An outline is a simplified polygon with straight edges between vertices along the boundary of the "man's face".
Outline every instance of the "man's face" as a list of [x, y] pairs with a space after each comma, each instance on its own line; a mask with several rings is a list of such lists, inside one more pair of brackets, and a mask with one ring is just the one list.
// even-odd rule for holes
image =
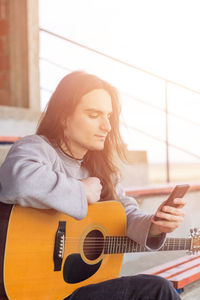
[[67, 142], [74, 157], [82, 159], [88, 150], [102, 150], [104, 147], [104, 143], [107, 135], [111, 129], [110, 123], [109, 119], [112, 112], [112, 104], [110, 95], [103, 89], [96, 89], [84, 95], [76, 107], [74, 113], [67, 119], [65, 131], [65, 135]]

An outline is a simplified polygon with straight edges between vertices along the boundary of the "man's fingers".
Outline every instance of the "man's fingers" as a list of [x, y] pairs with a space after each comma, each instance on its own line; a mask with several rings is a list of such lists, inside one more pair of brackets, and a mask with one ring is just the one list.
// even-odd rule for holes
[[162, 213], [162, 212], [177, 216], [185, 216], [185, 213], [182, 209], [176, 208], [169, 206], [164, 206], [162, 209], [162, 211], [158, 211], [158, 213], [156, 214]]
[[184, 216], [184, 214], [175, 215], [173, 214], [169, 214], [160, 212], [157, 214], [155, 215], [159, 218], [159, 222], [161, 220], [165, 220], [169, 222], [181, 222], [183, 220]]
[[181, 222], [181, 219], [180, 222], [175, 222], [169, 221], [171, 222], [164, 220], [160, 220], [156, 221], [153, 219], [152, 218], [152, 223], [156, 224], [161, 232], [168, 233], [173, 231], [177, 228], [178, 228]]

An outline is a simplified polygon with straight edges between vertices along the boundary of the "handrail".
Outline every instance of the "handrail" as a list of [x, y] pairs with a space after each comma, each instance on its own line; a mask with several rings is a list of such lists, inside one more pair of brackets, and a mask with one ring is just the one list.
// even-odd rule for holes
[[70, 43], [85, 49], [102, 56], [131, 68], [135, 69], [139, 71], [147, 74], [163, 81], [167, 81], [168, 83], [176, 85], [180, 87], [188, 90], [192, 92], [196, 93], [200, 95], [200, 91], [198, 91], [196, 90], [181, 84], [163, 77], [154, 73], [143, 69], [139, 67], [134, 65], [127, 62], [111, 56], [107, 54], [90, 47], [89, 47], [78, 42], [72, 40], [63, 36], [52, 32], [40, 27], [40, 31], [42, 31], [60, 39], [64, 40]]
[[65, 71], [70, 71], [71, 73], [72, 69], [68, 68], [54, 62], [53, 62], [50, 60], [43, 57], [39, 57], [40, 59], [53, 65], [59, 68], [60, 69], [67, 70]]
[[[164, 81], [165, 85], [165, 109], [163, 110], [165, 113], [166, 118], [165, 119], [166, 128], [165, 137], [165, 141], [158, 138], [156, 139], [166, 143], [166, 170], [167, 180], [168, 184], [170, 182], [169, 169], [169, 146], [171, 146], [181, 151], [199, 159], [200, 159], [200, 156], [199, 156], [195, 154], [175, 145], [169, 144], [168, 137], [168, 115], [172, 115], [187, 122], [189, 122], [196, 126], [200, 126], [200, 124], [191, 120], [189, 120], [178, 115], [173, 113], [168, 112], [168, 84], [172, 84], [179, 87], [194, 93], [200, 95], [200, 91], [191, 88], [177, 82], [168, 79], [154, 73], [145, 70], [141, 68], [127, 62], [111, 56], [107, 54], [70, 39], [63, 36], [40, 27], [40, 31], [42, 31], [55, 37], [66, 41], [77, 46], [97, 54], [128, 67], [138, 71], [142, 72], [155, 78]], [[140, 131], [143, 134], [150, 136], [150, 137], [155, 139], [156, 138], [147, 133], [143, 132], [139, 129], [134, 128], [134, 130]], [[64, 69], [69, 70], [69, 69], [54, 63], [53, 64], [60, 68]], [[50, 61], [46, 59], [49, 63], [51, 63]], [[140, 101], [143, 103], [146, 101]], [[157, 107], [156, 109], [161, 109]], [[144, 104], [148, 105], [147, 103]], [[135, 100], [138, 101], [140, 100]]]
[[[143, 197], [159, 196], [164, 195], [170, 194], [170, 193], [173, 189], [175, 186], [175, 184], [168, 184], [162, 185], [158, 184], [160, 185], [151, 185], [138, 187], [131, 187], [125, 188], [125, 193], [127, 196], [131, 196], [136, 198]], [[190, 187], [188, 192], [199, 192], [200, 190], [200, 185], [197, 181], [197, 183], [193, 182], [194, 183], [190, 183]]]
[[12, 144], [16, 142], [16, 141], [20, 139], [20, 137], [18, 136], [0, 136], [0, 142], [1, 146], [3, 144]]
[[[166, 143], [166, 140], [164, 140], [160, 138], [150, 134], [138, 128], [134, 127], [130, 125], [127, 126], [132, 130], [136, 131], [142, 134], [162, 143]], [[168, 147], [169, 146], [182, 152], [189, 155], [194, 157], [198, 159], [200, 159], [200, 155], [198, 155], [192, 152], [188, 151], [183, 148], [171, 143], [168, 143]], [[122, 122], [120, 123], [124, 126], [126, 126], [128, 125], [124, 122]]]
[[[121, 94], [126, 96], [132, 99], [133, 101], [141, 103], [154, 109], [163, 112], [165, 112], [165, 109], [159, 107], [139, 98], [129, 94], [119, 89], [119, 90]], [[200, 123], [183, 117], [182, 116], [172, 112], [168, 112], [168, 115], [170, 115], [178, 119], [191, 124], [195, 126], [200, 127]], [[68, 71], [72, 71], [72, 69], [65, 67], [62, 66], [42, 57], [40, 57], [40, 59], [45, 61], [51, 64], [57, 66], [55, 67], [61, 68]], [[54, 91], [41, 86], [41, 89], [46, 91], [50, 93], [54, 93], [52, 92]]]
[[[154, 109], [162, 112], [166, 110], [160, 107], [147, 102], [148, 101], [143, 100], [138, 97], [136, 97], [120, 90], [122, 94], [126, 96], [131, 98], [133, 100], [137, 102], [141, 103]], [[174, 116], [176, 118], [184, 121], [185, 122], [192, 124], [195, 126], [200, 127], [200, 122], [196, 122], [192, 120], [182, 117], [182, 116], [172, 112], [168, 112], [168, 115]]]
[[[131, 125], [126, 124], [125, 122], [121, 121], [121, 125], [122, 125], [131, 129], [131, 130], [139, 132], [139, 133], [149, 137], [152, 139], [153, 139], [162, 143], [166, 143], [166, 140], [164, 140], [148, 133], [147, 132], [140, 129]], [[200, 159], [200, 155], [198, 155], [192, 152], [188, 151], [181, 147], [174, 145], [176, 144], [168, 143], [168, 147], [169, 146], [182, 152], [189, 155], [194, 157], [198, 159]], [[54, 91], [42, 87], [42, 89], [48, 92], [52, 92]], [[194, 125], [200, 126], [200, 124], [196, 124]], [[183, 119], [184, 120], [183, 118], [179, 118], [179, 119]], [[188, 122], [190, 122], [189, 119]], [[172, 113], [167, 113], [170, 114]], [[193, 123], [192, 120], [191, 122]]]

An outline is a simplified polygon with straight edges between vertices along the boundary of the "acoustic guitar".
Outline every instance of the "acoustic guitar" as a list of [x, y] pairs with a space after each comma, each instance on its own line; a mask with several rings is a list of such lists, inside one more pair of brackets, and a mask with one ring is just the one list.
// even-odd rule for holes
[[[54, 210], [45, 210], [0, 204], [0, 221], [1, 235], [0, 240], [1, 244], [0, 271], [1, 294], [6, 293], [8, 299], [15, 300], [60, 300], [70, 295], [73, 291], [82, 286], [118, 277], [120, 272], [123, 257], [123, 253], [148, 251], [145, 247], [141, 246], [132, 240], [125, 236], [126, 228], [126, 218], [124, 209], [120, 203], [115, 201], [109, 201], [107, 202], [100, 202], [89, 206], [87, 217], [82, 220], [76, 220], [69, 216]], [[167, 238], [165, 244], [159, 251], [180, 250], [188, 250], [197, 251], [200, 247], [200, 239], [198, 234], [194, 234], [191, 238]]]

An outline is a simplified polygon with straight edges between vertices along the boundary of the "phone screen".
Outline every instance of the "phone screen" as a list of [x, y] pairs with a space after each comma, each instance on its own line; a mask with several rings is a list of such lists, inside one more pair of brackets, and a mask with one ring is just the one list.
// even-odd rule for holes
[[190, 186], [188, 184], [185, 184], [181, 185], [176, 185], [175, 187], [170, 194], [168, 198], [165, 202], [165, 205], [174, 206], [176, 205], [173, 202], [174, 199], [179, 198], [183, 198], [186, 193], [188, 190]]
[[[183, 184], [181, 185], [176, 185], [175, 187], [170, 194], [166, 201], [164, 201], [162, 206], [161, 209], [162, 211], [162, 207], [166, 205], [169, 206], [177, 207], [175, 206], [177, 205], [173, 203], [173, 200], [177, 198], [183, 198], [186, 193], [188, 190], [190, 186], [189, 184]], [[154, 219], [156, 220], [160, 219], [158, 217], [154, 216]]]

